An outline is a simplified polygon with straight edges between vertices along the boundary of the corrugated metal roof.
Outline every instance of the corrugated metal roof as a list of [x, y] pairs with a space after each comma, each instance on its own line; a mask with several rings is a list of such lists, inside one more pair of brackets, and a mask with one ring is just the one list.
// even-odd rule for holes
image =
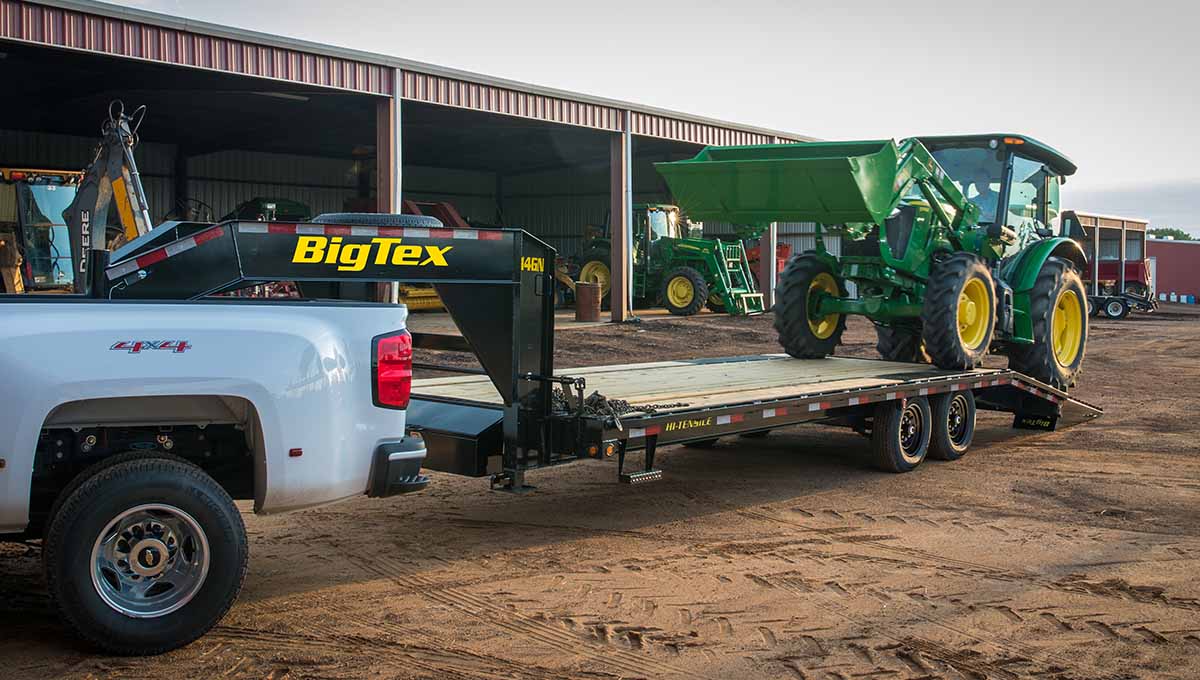
[[0, 38], [163, 63], [374, 94], [392, 94], [394, 69], [383, 65], [305, 52], [280, 46], [259, 44], [84, 12], [66, 8], [45, 6], [17, 0], [0, 0]]
[[778, 139], [783, 142], [810, 141], [810, 137], [524, 83], [396, 57], [314, 43], [87, 0], [0, 0], [0, 38], [180, 65], [382, 95], [394, 93], [397, 69], [404, 72], [406, 98], [439, 104], [621, 132], [621, 112], [627, 110], [641, 118], [639, 134], [695, 143], [708, 139]]

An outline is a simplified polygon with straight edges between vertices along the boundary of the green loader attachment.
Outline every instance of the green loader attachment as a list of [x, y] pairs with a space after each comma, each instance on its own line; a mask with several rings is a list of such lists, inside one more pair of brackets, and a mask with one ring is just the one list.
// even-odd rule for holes
[[[1027, 136], [985, 135], [706, 148], [692, 159], [657, 165], [681, 207], [693, 218], [759, 226], [778, 221], [815, 223], [816, 249], [793, 257], [780, 280], [775, 322], [783, 347], [796, 357], [815, 358], [834, 353], [849, 314], [866, 316], [876, 325], [880, 353], [887, 359], [931, 362], [948, 369], [976, 368], [990, 351], [1007, 354], [1013, 367], [1062, 389], [1073, 383], [1081, 365], [1086, 337], [1086, 299], [1077, 273], [1084, 267], [1082, 250], [1054, 232], [1059, 186], [1076, 168], [1066, 157]], [[842, 234], [842, 253], [836, 257], [826, 249], [823, 234], [832, 231]]]

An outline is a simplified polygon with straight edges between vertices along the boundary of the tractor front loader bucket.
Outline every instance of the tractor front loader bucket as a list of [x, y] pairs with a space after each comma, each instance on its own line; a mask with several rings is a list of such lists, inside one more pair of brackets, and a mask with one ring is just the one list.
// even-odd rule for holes
[[775, 221], [815, 222], [827, 225], [851, 223], [883, 223], [892, 208], [898, 183], [898, 147], [891, 139], [878, 141], [824, 142], [796, 144], [707, 147], [692, 159], [656, 164], [678, 202], [692, 219], [719, 221], [737, 224], [763, 224]]

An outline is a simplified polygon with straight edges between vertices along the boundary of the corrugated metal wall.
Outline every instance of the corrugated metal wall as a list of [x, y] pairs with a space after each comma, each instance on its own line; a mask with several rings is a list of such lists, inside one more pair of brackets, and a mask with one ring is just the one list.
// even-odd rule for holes
[[[319, 158], [282, 154], [239, 151], [224, 151], [189, 158], [187, 163], [188, 195], [211, 206], [218, 219], [232, 211], [240, 203], [256, 197], [286, 199], [306, 204], [316, 213], [343, 211], [345, 201], [357, 195], [356, 165], [354, 160]], [[373, 166], [374, 160], [366, 160], [368, 164]]]
[[[8, 167], [21, 167], [60, 170], [83, 170], [94, 157], [98, 138], [48, 134], [0, 129], [0, 165]], [[174, 202], [171, 176], [175, 149], [173, 145], [142, 143], [137, 147], [136, 158], [153, 217], [159, 220], [170, 208]]]

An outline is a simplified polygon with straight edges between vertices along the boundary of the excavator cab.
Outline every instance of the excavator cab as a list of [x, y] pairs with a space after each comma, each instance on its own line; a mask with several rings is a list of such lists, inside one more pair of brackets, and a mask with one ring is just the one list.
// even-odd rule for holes
[[74, 201], [82, 172], [9, 168], [0, 168], [0, 284], [3, 293], [48, 292], [71, 292], [74, 288], [74, 252], [71, 245], [70, 230], [63, 216], [64, 210]]

